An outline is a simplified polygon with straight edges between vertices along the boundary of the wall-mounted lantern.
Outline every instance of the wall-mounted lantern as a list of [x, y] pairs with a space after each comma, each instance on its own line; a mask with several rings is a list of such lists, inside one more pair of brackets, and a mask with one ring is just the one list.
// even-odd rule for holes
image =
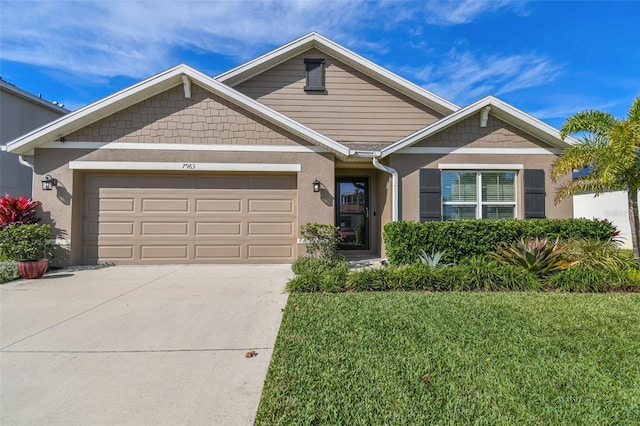
[[316, 192], [320, 192], [320, 188], [321, 184], [320, 181], [317, 180], [317, 177], [313, 182], [313, 192], [318, 193]]
[[49, 175], [46, 175], [44, 180], [42, 180], [42, 189], [46, 191], [50, 191], [53, 187], [57, 185], [57, 179], [53, 178]]

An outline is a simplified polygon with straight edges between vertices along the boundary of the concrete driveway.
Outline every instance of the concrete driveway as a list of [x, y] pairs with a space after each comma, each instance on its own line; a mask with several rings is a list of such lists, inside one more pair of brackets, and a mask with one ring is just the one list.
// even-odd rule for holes
[[[253, 423], [287, 295], [281, 292], [291, 274], [289, 265], [168, 265], [135, 267], [117, 266], [88, 270], [66, 270], [31, 281], [22, 280], [0, 285], [0, 390], [0, 425], [48, 424], [83, 425], [112, 424], [151, 425], [201, 424], [240, 425]], [[254, 358], [244, 357], [248, 351], [258, 352]]]

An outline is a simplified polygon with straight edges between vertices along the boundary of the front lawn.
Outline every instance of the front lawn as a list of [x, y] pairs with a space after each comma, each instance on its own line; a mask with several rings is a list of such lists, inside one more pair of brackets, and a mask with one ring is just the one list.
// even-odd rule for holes
[[488, 425], [615, 424], [640, 424], [640, 294], [479, 293], [390, 292], [384, 293], [290, 294], [260, 403], [256, 424], [484, 424]]

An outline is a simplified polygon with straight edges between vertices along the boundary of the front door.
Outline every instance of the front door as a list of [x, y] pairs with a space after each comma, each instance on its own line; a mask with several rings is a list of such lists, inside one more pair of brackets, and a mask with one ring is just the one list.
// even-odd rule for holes
[[367, 178], [350, 178], [337, 178], [336, 183], [337, 187], [336, 192], [337, 196], [336, 209], [336, 224], [340, 229], [340, 234], [342, 238], [340, 249], [346, 249], [369, 250], [369, 182]]

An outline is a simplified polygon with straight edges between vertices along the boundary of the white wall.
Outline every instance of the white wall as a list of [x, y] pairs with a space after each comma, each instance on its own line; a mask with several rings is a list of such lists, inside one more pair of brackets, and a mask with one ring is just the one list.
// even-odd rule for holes
[[617, 191], [602, 194], [596, 197], [591, 193], [577, 195], [573, 197], [573, 214], [574, 218], [586, 218], [591, 219], [595, 218], [602, 219], [607, 219], [613, 223], [620, 231], [620, 238], [624, 240], [624, 248], [631, 248], [631, 235], [627, 203], [627, 196], [625, 191]]

